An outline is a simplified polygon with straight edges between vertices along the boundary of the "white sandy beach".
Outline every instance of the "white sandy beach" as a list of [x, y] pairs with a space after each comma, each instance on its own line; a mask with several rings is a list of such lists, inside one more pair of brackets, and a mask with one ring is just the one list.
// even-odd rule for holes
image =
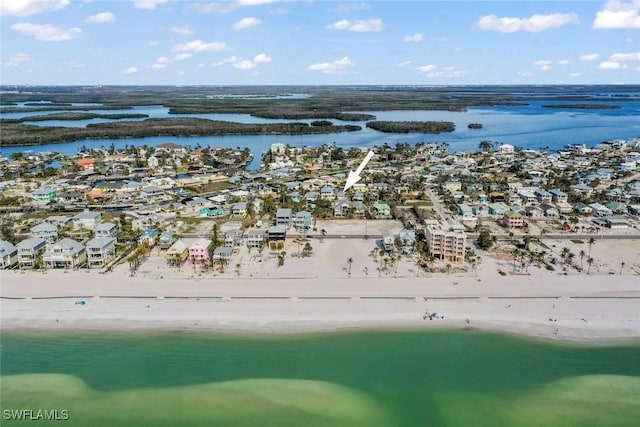
[[[593, 245], [592, 254], [598, 261], [590, 275], [575, 273], [566, 275], [531, 267], [528, 275], [497, 274], [497, 268], [510, 272], [512, 263], [487, 256], [476, 272], [447, 275], [443, 273], [416, 275], [415, 264], [409, 259], [401, 261], [396, 271], [378, 274], [374, 261], [366, 256], [373, 242], [337, 239], [314, 244], [314, 256], [304, 259], [287, 259], [285, 266], [278, 268], [273, 260], [243, 264], [239, 273], [232, 266], [223, 273], [199, 273], [187, 265], [180, 271], [164, 267], [161, 258], [152, 256], [132, 278], [126, 265], [104, 274], [97, 271], [4, 272], [0, 273], [1, 287], [1, 318], [3, 330], [47, 330], [70, 329], [108, 330], [151, 329], [179, 329], [266, 333], [308, 332], [360, 328], [429, 328], [440, 327], [485, 329], [566, 340], [603, 340], [636, 339], [640, 337], [640, 284], [637, 241], [603, 242]], [[353, 253], [352, 276], [348, 276], [345, 259]], [[622, 275], [618, 272], [620, 256], [629, 256]], [[427, 312], [436, 316], [424, 318]]]

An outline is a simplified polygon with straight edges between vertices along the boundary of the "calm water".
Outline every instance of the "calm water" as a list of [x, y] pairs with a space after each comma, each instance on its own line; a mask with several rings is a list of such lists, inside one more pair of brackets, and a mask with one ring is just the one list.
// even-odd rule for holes
[[[452, 151], [476, 149], [481, 140], [490, 140], [536, 150], [543, 146], [558, 149], [570, 144], [584, 143], [590, 145], [609, 140], [623, 138], [640, 137], [640, 101], [607, 102], [622, 107], [614, 110], [586, 110], [541, 108], [543, 104], [570, 103], [561, 101], [534, 102], [525, 106], [472, 108], [465, 112], [429, 111], [372, 111], [378, 120], [415, 120], [419, 121], [434, 120], [452, 121], [457, 125], [454, 132], [435, 135], [427, 134], [387, 134], [366, 128], [365, 122], [346, 122], [331, 120], [337, 124], [358, 124], [363, 131], [323, 135], [287, 135], [162, 137], [85, 140], [71, 143], [16, 147], [0, 147], [0, 154], [7, 156], [16, 151], [54, 151], [69, 155], [76, 154], [83, 145], [89, 148], [109, 147], [112, 143], [118, 149], [130, 144], [154, 146], [169, 141], [189, 146], [250, 147], [255, 157], [249, 169], [258, 169], [261, 155], [276, 141], [295, 146], [316, 146], [333, 142], [344, 147], [381, 145], [385, 143], [392, 145], [401, 142], [448, 142]], [[297, 121], [309, 122], [311, 120], [285, 120], [256, 118], [246, 114], [205, 114], [169, 115], [167, 106], [138, 106], [128, 110], [94, 111], [98, 113], [142, 113], [154, 118], [163, 117], [197, 117], [246, 123], [269, 123]], [[81, 121], [66, 121], [34, 122], [35, 125], [48, 125], [85, 126], [90, 123], [105, 122], [105, 118]], [[478, 130], [468, 129], [467, 125], [473, 122], [483, 123], [483, 129]], [[2, 113], [0, 117], [9, 118], [24, 116], [24, 113]]]
[[640, 415], [640, 343], [592, 346], [544, 342], [473, 331], [401, 332], [386, 331], [264, 338], [196, 333], [36, 333], [4, 334], [2, 341], [2, 409], [68, 409], [72, 418], [64, 425], [83, 426], [201, 425], [246, 426], [542, 426], [636, 426]]

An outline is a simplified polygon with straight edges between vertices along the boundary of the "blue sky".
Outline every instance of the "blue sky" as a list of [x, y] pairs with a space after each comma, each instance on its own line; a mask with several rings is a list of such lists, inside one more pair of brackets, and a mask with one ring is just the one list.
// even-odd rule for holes
[[0, 84], [106, 85], [110, 84], [163, 85], [307, 85], [403, 84], [412, 85], [479, 84], [640, 83], [640, 0], [580, 1], [516, 1], [290, 1], [244, 0], [213, 2], [202, 1], [140, 0], [103, 1], [99, 0], [4, 0], [0, 3], [1, 23]]

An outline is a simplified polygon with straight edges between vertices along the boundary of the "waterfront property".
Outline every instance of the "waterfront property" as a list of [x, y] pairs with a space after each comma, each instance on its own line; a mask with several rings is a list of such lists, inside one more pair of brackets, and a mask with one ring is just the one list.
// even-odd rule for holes
[[286, 208], [280, 208], [276, 210], [275, 225], [281, 225], [287, 228], [291, 227], [293, 214], [292, 213], [292, 209]]
[[39, 237], [45, 240], [49, 243], [55, 242], [58, 238], [58, 228], [54, 225], [48, 222], [43, 222], [35, 226], [30, 229], [30, 233], [32, 237]]
[[4, 240], [0, 240], [0, 268], [2, 269], [11, 268], [18, 264], [18, 248], [11, 243]]
[[88, 211], [84, 211], [77, 214], [72, 218], [73, 224], [75, 229], [95, 230], [97, 225], [102, 222], [102, 215], [98, 212]]
[[94, 268], [104, 267], [115, 255], [115, 239], [108, 237], [95, 237], [86, 244], [87, 255], [89, 267]]
[[55, 268], [75, 268], [85, 263], [87, 259], [86, 248], [78, 242], [69, 238], [64, 238], [48, 247], [42, 257], [46, 267]]
[[41, 260], [41, 257], [46, 248], [46, 241], [39, 237], [32, 237], [21, 241], [17, 244], [18, 254], [18, 260], [20, 268], [33, 268], [38, 266]]
[[116, 224], [111, 222], [104, 222], [106, 223], [101, 223], [95, 226], [95, 237], [110, 237], [115, 239], [117, 234], [118, 228]]
[[250, 229], [245, 232], [244, 237], [246, 244], [249, 248], [258, 248], [262, 247], [265, 241], [265, 234], [264, 230], [256, 229]]
[[463, 263], [465, 254], [466, 234], [462, 231], [455, 231], [450, 228], [445, 230], [441, 225], [427, 224], [425, 231], [425, 237], [427, 249], [429, 255], [444, 261], [449, 261], [459, 263]]
[[188, 251], [188, 256], [190, 261], [194, 264], [198, 263], [203, 264], [211, 264], [211, 250], [212, 240], [204, 238], [200, 238], [189, 246]]
[[168, 248], [165, 254], [166, 261], [170, 266], [179, 267], [185, 262], [188, 257], [189, 253], [187, 244], [181, 240], [177, 240]]

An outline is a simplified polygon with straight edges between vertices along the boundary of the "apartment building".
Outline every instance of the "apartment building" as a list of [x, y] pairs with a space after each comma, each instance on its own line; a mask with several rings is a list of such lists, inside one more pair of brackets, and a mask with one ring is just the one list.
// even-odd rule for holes
[[449, 228], [446, 229], [439, 225], [427, 224], [425, 234], [427, 245], [428, 254], [441, 260], [459, 263], [463, 263], [465, 255], [466, 235], [463, 231], [454, 231]]

